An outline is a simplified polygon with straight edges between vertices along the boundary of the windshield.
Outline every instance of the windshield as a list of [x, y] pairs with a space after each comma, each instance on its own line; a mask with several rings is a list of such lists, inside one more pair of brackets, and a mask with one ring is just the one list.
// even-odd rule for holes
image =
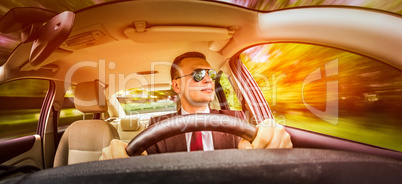
[[[237, 5], [252, 9], [263, 11], [269, 11], [288, 8], [306, 6], [336, 5], [354, 6], [361, 7], [372, 8], [397, 13], [402, 15], [402, 4], [400, 0], [396, 1], [392, 0], [384, 0], [380, 1], [376, 0], [322, 0], [318, 1], [304, 0], [217, 0], [219, 1]], [[70, 11], [75, 11], [95, 5], [118, 0], [86, 0], [80, 1], [56, 0], [40, 0], [24, 1], [9, 0], [0, 2], [0, 18], [11, 9], [17, 7], [39, 7], [57, 12]], [[20, 35], [16, 33], [6, 34], [0, 33], [0, 66], [4, 64], [11, 53], [18, 45], [20, 42]]]
[[289, 126], [377, 146], [394, 150], [402, 151], [401, 141], [402, 143], [400, 116], [402, 89], [402, 71], [377, 60], [338, 49], [324, 46], [288, 42], [267, 44], [252, 47], [241, 53], [240, 58], [256, 81], [274, 116], [277, 123]]
[[217, 0], [220, 1], [225, 2], [242, 6], [251, 9], [263, 11], [270, 11], [289, 8], [307, 6], [324, 6], [333, 5], [352, 6], [370, 8], [392, 12], [402, 14], [402, 4], [400, 0], [394, 1], [396, 0], [380, 0], [382, 1], [376, 0]]

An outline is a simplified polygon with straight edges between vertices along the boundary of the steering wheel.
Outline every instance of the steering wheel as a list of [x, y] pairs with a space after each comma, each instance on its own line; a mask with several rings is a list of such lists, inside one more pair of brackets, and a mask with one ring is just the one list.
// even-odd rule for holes
[[139, 155], [149, 147], [154, 144], [160, 141], [173, 136], [188, 132], [201, 131], [216, 131], [233, 134], [243, 138], [244, 139], [251, 142], [255, 137], [257, 130], [255, 126], [250, 124], [243, 120], [235, 117], [221, 114], [190, 114], [188, 115], [181, 115], [166, 119], [155, 124], [151, 126], [143, 131], [130, 141], [126, 149], [129, 156], [134, 156]]

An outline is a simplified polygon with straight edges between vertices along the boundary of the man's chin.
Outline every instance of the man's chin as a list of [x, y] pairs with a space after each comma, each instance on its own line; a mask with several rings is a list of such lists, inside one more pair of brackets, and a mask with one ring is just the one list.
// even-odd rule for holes
[[210, 99], [203, 99], [205, 100], [201, 100], [191, 101], [190, 104], [192, 104], [194, 106], [205, 106], [209, 104], [209, 103], [213, 101]]

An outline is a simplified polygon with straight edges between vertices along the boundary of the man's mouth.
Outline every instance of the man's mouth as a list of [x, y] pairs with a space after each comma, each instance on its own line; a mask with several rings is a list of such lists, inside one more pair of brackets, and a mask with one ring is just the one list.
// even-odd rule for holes
[[213, 89], [211, 88], [205, 88], [200, 91], [207, 92], [213, 92]]

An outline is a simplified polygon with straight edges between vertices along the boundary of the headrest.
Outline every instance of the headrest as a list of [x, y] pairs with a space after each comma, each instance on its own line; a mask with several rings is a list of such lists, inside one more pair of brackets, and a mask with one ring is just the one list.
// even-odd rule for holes
[[122, 118], [120, 122], [121, 129], [124, 131], [135, 131], [139, 129], [140, 127], [138, 119], [133, 117], [129, 117], [131, 118]]
[[99, 82], [95, 81], [91, 81], [89, 82], [85, 82], [77, 84], [74, 95], [74, 102], [76, 109], [77, 109], [84, 113], [100, 113], [105, 112], [108, 110], [107, 105], [105, 94], [104, 95], [103, 89]]

